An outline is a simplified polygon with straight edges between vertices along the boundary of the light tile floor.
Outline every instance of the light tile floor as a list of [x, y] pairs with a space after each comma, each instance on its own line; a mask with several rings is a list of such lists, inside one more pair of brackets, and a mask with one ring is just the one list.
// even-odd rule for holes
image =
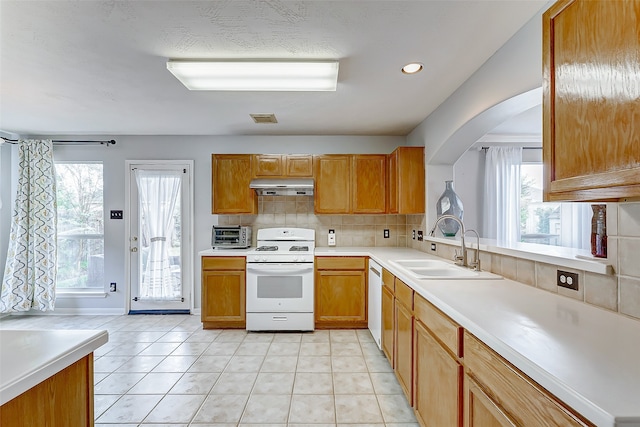
[[9, 316], [0, 320], [0, 329], [106, 329], [109, 333], [109, 342], [95, 351], [95, 415], [97, 427], [118, 426], [158, 427], [162, 426], [225, 427], [229, 426], [302, 427], [417, 427], [416, 419], [403, 394], [389, 363], [375, 344], [368, 330], [336, 330], [307, 333], [248, 333], [243, 330], [202, 330], [199, 317], [184, 315], [137, 315], [133, 316]]

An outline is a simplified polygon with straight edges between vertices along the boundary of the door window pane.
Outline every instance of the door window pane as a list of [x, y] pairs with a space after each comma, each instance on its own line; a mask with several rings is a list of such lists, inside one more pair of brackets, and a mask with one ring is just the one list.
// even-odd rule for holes
[[57, 288], [74, 290], [83, 288], [96, 289], [104, 289], [104, 229], [103, 196], [103, 163], [56, 163], [56, 174], [58, 241], [58, 261]]

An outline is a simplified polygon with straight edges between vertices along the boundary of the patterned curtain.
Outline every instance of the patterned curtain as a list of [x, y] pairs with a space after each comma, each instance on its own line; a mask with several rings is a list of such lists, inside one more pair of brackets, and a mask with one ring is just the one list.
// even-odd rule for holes
[[18, 160], [19, 174], [16, 200], [12, 218], [9, 246], [0, 296], [0, 312], [5, 313], [9, 312], [28, 311], [33, 308], [42, 311], [53, 310], [55, 301], [56, 259], [56, 203], [55, 172], [53, 160], [53, 146], [51, 140], [21, 140], [19, 144]]

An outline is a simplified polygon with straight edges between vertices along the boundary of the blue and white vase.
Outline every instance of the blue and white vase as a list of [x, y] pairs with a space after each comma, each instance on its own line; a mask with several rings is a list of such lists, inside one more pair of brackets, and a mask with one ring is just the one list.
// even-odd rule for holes
[[[453, 215], [457, 217], [462, 221], [463, 217], [463, 205], [461, 200], [454, 190], [452, 179], [445, 182], [446, 188], [438, 200], [436, 206], [438, 218], [443, 215]], [[438, 222], [438, 226], [443, 235], [449, 237], [455, 236], [459, 230], [459, 224], [453, 220], [449, 219]]]

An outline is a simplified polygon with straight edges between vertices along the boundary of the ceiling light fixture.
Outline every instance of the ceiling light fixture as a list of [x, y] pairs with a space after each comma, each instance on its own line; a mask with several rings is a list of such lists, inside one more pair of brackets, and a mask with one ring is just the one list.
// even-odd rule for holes
[[239, 91], [335, 91], [337, 87], [338, 61], [302, 61], [268, 60], [168, 60], [167, 69], [190, 90]]
[[423, 64], [415, 62], [413, 63], [409, 63], [402, 67], [402, 72], [405, 74], [414, 74], [419, 72], [423, 70]]

